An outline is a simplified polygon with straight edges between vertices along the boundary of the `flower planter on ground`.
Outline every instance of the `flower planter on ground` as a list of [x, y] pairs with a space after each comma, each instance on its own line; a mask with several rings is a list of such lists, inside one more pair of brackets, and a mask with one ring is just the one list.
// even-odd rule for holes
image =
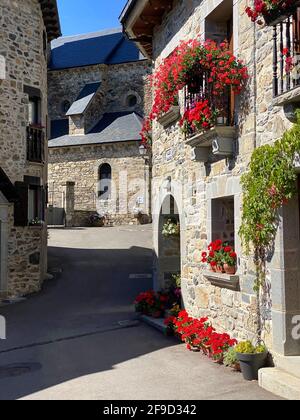
[[248, 381], [258, 380], [258, 374], [259, 370], [265, 367], [268, 355], [268, 352], [263, 352], [265, 353], [251, 354], [237, 353], [237, 356], [240, 363], [240, 366], [244, 379]]
[[167, 112], [158, 119], [158, 122], [164, 127], [166, 127], [179, 120], [180, 116], [180, 107], [178, 106], [172, 106], [168, 112]]
[[217, 287], [229, 289], [235, 291], [240, 291], [240, 279], [238, 275], [232, 275], [219, 273], [215, 273], [212, 271], [205, 271], [204, 273], [204, 277], [213, 285]]

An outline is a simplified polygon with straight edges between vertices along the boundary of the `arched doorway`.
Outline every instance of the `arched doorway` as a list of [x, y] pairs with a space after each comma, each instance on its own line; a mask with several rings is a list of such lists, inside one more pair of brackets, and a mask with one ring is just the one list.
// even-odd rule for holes
[[98, 179], [98, 196], [100, 200], [110, 200], [111, 198], [111, 186], [112, 174], [112, 170], [111, 166], [107, 163], [103, 163], [99, 168]]
[[180, 216], [176, 201], [173, 195], [171, 193], [165, 197], [160, 210], [158, 228], [158, 240], [157, 271], [157, 287], [163, 289], [170, 286], [175, 276], [181, 275], [181, 235]]

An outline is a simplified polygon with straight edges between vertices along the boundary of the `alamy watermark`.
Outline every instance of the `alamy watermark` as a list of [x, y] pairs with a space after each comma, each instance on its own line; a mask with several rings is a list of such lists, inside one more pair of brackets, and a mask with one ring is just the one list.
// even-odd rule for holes
[[0, 316], [0, 340], [6, 340], [6, 319], [2, 316]]
[[300, 315], [296, 315], [298, 316], [294, 316], [292, 320], [292, 325], [293, 323], [294, 327], [292, 330], [292, 338], [295, 340], [300, 340]]

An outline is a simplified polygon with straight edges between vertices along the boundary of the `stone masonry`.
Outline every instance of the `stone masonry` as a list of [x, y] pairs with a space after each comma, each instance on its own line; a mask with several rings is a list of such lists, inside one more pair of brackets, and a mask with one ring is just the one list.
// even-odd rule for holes
[[[177, 121], [166, 127], [158, 122], [153, 123], [153, 193], [154, 245], [156, 253], [155, 274], [155, 288], [164, 286], [166, 266], [165, 257], [166, 253], [161, 236], [161, 207], [168, 195], [173, 195], [179, 209], [181, 229], [181, 267], [183, 298], [186, 309], [194, 316], [210, 316], [217, 330], [228, 332], [239, 339], [255, 339], [257, 327], [256, 307], [257, 301], [253, 288], [255, 269], [252, 256], [248, 257], [245, 253], [238, 233], [241, 221], [242, 192], [240, 182], [241, 175], [246, 171], [254, 149], [263, 144], [272, 143], [291, 127], [290, 121], [285, 117], [281, 103], [274, 101], [272, 88], [273, 78], [273, 27], [254, 25], [245, 13], [247, 0], [236, 0], [232, 2], [224, 0], [176, 0], [162, 18], [162, 23], [154, 27], [152, 44], [154, 65], [158, 66], [177, 46], [181, 40], [188, 40], [196, 37], [209, 38], [216, 32], [223, 30], [222, 17], [231, 14], [233, 21], [234, 52], [248, 67], [250, 76], [246, 90], [236, 105], [235, 117], [239, 132], [234, 140], [234, 152], [232, 157], [224, 158], [210, 155], [205, 163], [196, 159], [191, 146], [187, 144]], [[299, 226], [299, 212], [298, 205], [295, 201], [283, 212], [273, 256], [268, 264], [268, 280], [262, 305], [264, 328], [264, 337], [269, 348], [281, 354], [300, 354], [299, 344], [291, 339], [291, 317], [300, 313], [299, 280], [299, 232], [297, 227], [293, 232], [289, 220], [293, 220], [294, 226]], [[238, 263], [239, 291], [213, 286], [205, 274], [207, 267], [201, 263], [201, 252], [205, 250], [218, 231], [232, 238], [239, 257]], [[224, 229], [220, 231], [218, 224], [222, 219], [216, 214], [213, 206], [216, 199], [234, 200], [234, 207], [230, 209]], [[132, 23], [142, 10], [138, 8], [142, 2], [132, 1], [132, 12], [128, 12], [129, 17], [123, 18], [126, 32], [133, 37], [139, 37], [139, 31]], [[179, 98], [181, 115], [184, 111], [183, 92]], [[175, 272], [179, 260], [173, 264]], [[292, 296], [292, 285], [297, 298]], [[174, 260], [175, 254], [169, 257]]]
[[[27, 160], [26, 135], [26, 130], [28, 118], [28, 94], [23, 91], [25, 86], [39, 90], [41, 94], [41, 123], [46, 126], [47, 106], [47, 48], [45, 51], [45, 40], [47, 28], [42, 13], [40, 2], [36, 0], [1, 0], [0, 9], [0, 24], [1, 28], [0, 41], [0, 53], [5, 67], [4, 78], [0, 82], [0, 165], [12, 183], [19, 181], [24, 181], [24, 176], [39, 178], [41, 185], [46, 186], [47, 182], [47, 155], [43, 163], [35, 164]], [[39, 227], [14, 227], [14, 204], [9, 204], [8, 209], [8, 216], [6, 220], [2, 220], [7, 233], [7, 243], [1, 243], [1, 249], [7, 248], [7, 271], [1, 280], [0, 291], [3, 295], [21, 295], [38, 291], [47, 271], [47, 234], [46, 225]]]

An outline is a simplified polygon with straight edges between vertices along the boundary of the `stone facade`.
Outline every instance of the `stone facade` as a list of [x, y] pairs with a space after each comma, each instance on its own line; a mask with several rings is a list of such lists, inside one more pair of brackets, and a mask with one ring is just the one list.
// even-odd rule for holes
[[[141, 116], [149, 109], [150, 97], [147, 79], [151, 71], [151, 63], [147, 60], [141, 60], [129, 61], [123, 58], [123, 62], [119, 64], [105, 64], [89, 65], [64, 69], [50, 69], [48, 74], [49, 96], [49, 113], [51, 121], [56, 121], [69, 119], [69, 140], [75, 139], [79, 135], [83, 136], [84, 146], [77, 147], [66, 144], [62, 147], [53, 147], [50, 141], [49, 156], [49, 181], [50, 205], [54, 207], [64, 207], [64, 194], [66, 182], [75, 182], [74, 191], [74, 210], [71, 217], [67, 216], [69, 225], [80, 226], [90, 226], [90, 216], [97, 214], [106, 215], [106, 223], [110, 225], [130, 224], [150, 221], [150, 173], [149, 162], [139, 154], [139, 132], [134, 139], [130, 136], [119, 141], [115, 136], [119, 135], [119, 130], [115, 128], [110, 140], [97, 144], [89, 144], [88, 136], [91, 130], [107, 115], [135, 114], [141, 130]], [[96, 91], [93, 98], [83, 113], [76, 115], [66, 115], [66, 110], [77, 100], [84, 87], [96, 85]], [[111, 171], [111, 196], [105, 199], [99, 198], [99, 170], [103, 164], [110, 165]], [[138, 217], [139, 212], [143, 213], [143, 217]]]
[[[37, 163], [30, 162], [27, 158], [27, 145], [26, 129], [28, 125], [29, 114], [29, 97], [27, 88], [40, 92], [40, 123], [46, 126], [47, 116], [47, 54], [45, 18], [38, 0], [2, 0], [0, 6], [0, 24], [2, 28], [0, 38], [0, 53], [5, 70], [0, 82], [0, 166], [13, 184], [17, 182], [24, 182], [25, 177], [38, 179], [41, 187], [45, 187], [47, 183], [47, 155], [43, 162]], [[2, 236], [5, 231], [5, 239], [1, 243], [1, 253], [5, 253], [5, 272], [1, 271], [0, 294], [5, 295], [21, 295], [35, 292], [39, 290], [47, 272], [47, 234], [46, 225], [39, 227], [21, 226], [15, 226], [14, 219], [14, 209], [16, 205], [7, 203], [2, 195], [1, 212]]]
[[[229, 17], [229, 11], [233, 19], [234, 52], [248, 67], [250, 76], [246, 90], [236, 105], [235, 116], [239, 134], [233, 140], [234, 152], [232, 157], [224, 158], [210, 155], [205, 164], [196, 156], [204, 151], [200, 149], [195, 153], [182, 135], [178, 121], [165, 128], [158, 122], [154, 122], [153, 133], [153, 193], [154, 245], [156, 253], [155, 274], [155, 288], [164, 286], [166, 271], [171, 271], [171, 267], [181, 266], [183, 298], [186, 309], [194, 316], [210, 316], [217, 330], [228, 332], [239, 339], [255, 338], [257, 330], [257, 297], [253, 290], [255, 268], [252, 257], [248, 257], [245, 253], [238, 233], [241, 221], [242, 192], [240, 182], [241, 175], [246, 171], [254, 149], [264, 144], [272, 143], [292, 126], [277, 101], [273, 101], [272, 76], [273, 52], [273, 27], [254, 25], [245, 13], [246, 0], [225, 1], [221, 0], [178, 0], [173, 2], [172, 9], [163, 16], [161, 24], [154, 27], [152, 47], [155, 68], [173, 51], [180, 41], [200, 37], [204, 39], [223, 35], [222, 15]], [[262, 303], [264, 327], [264, 337], [269, 348], [281, 354], [300, 355], [299, 341], [291, 340], [292, 316], [300, 314], [299, 275], [299, 208], [296, 200], [283, 210], [273, 257], [268, 264], [267, 273], [268, 280]], [[201, 263], [201, 252], [205, 250], [212, 239], [216, 239], [217, 231], [233, 240], [239, 257], [238, 269], [240, 292], [213, 286], [205, 274], [207, 267]], [[166, 264], [166, 251], [161, 233], [161, 208], [167, 196], [173, 196], [179, 209], [181, 229], [181, 259], [176, 251], [168, 257], [170, 264]], [[216, 199], [231, 201], [228, 218], [221, 230], [219, 225], [222, 220], [215, 207]], [[135, 29], [133, 15], [141, 13], [141, 9], [134, 9], [134, 5], [142, 3], [133, 1], [132, 16], [123, 18], [126, 32], [137, 38], [139, 29]], [[180, 94], [181, 114], [184, 110], [183, 94]], [[144, 47], [150, 52], [150, 47], [141, 41]], [[292, 232], [291, 222], [298, 228]], [[298, 293], [292, 297], [291, 288]]]
[[[72, 217], [67, 224], [74, 226], [90, 226], [89, 217], [97, 212], [102, 215], [107, 215], [107, 223], [116, 225], [139, 223], [134, 214], [134, 208], [138, 208], [146, 215], [150, 215], [149, 206], [149, 166], [139, 154], [139, 142], [128, 142], [103, 145], [92, 145], [77, 147], [49, 148], [49, 189], [50, 193], [49, 202], [56, 207], [60, 207], [65, 193], [65, 182], [74, 181], [74, 209]], [[99, 179], [99, 168], [103, 163], [111, 165], [112, 175], [112, 193], [111, 200], [101, 201], [97, 195]], [[144, 197], [140, 204], [139, 197]]]

